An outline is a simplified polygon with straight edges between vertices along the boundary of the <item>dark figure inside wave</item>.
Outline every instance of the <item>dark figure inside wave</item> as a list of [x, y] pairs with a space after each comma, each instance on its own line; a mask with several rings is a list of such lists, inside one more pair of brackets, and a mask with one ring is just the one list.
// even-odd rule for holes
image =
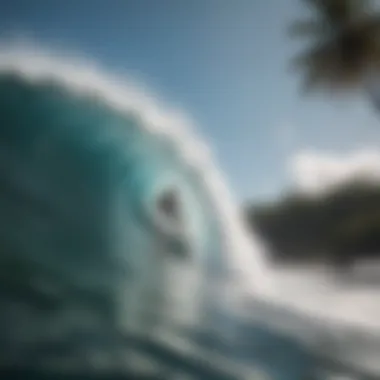
[[[262, 369], [273, 379], [300, 379], [313, 368], [308, 354], [294, 342], [260, 327], [238, 325], [234, 310], [223, 298], [239, 299], [239, 295], [232, 297], [225, 287], [234, 272], [234, 260], [244, 251], [253, 256], [244, 237], [243, 228], [228, 209], [228, 199], [220, 195], [222, 205], [217, 205], [216, 192], [223, 193], [222, 186], [194, 146], [176, 137], [175, 131], [159, 127], [168, 120], [161, 120], [154, 107], [145, 109], [144, 96], [124, 110], [119, 101], [118, 88], [93, 74], [74, 66], [71, 72], [46, 59], [24, 56], [20, 52], [0, 55], [0, 337], [0, 371], [20, 371], [29, 379], [33, 369], [42, 380], [44, 373], [63, 373], [66, 379], [74, 373], [105, 373], [116, 369], [124, 371], [152, 370], [160, 378], [179, 378], [179, 372], [190, 372], [193, 378], [246, 378], [232, 375], [232, 365], [212, 364], [210, 359], [199, 353], [202, 347], [231, 361], [249, 366], [251, 370]], [[163, 338], [171, 335], [182, 336], [181, 349], [169, 349], [171, 339]], [[138, 364], [148, 352], [159, 357], [162, 364], [152, 361]], [[194, 331], [203, 331], [207, 339], [198, 339]], [[248, 269], [250, 277], [257, 276]]]

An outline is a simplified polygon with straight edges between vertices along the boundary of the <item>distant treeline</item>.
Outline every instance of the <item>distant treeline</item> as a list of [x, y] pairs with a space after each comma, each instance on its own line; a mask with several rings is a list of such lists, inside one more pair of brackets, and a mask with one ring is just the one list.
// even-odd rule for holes
[[380, 184], [376, 185], [366, 182], [353, 182], [316, 198], [298, 194], [291, 195], [271, 204], [248, 206], [247, 215], [250, 226], [260, 233], [267, 243], [273, 259], [284, 261], [317, 261], [332, 262], [338, 265], [349, 265], [355, 259], [380, 257]]

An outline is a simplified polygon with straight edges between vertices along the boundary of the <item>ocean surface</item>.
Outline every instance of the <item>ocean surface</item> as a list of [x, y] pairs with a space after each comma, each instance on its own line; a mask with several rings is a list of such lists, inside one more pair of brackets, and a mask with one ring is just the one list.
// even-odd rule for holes
[[[367, 263], [358, 266], [349, 274], [336, 273], [331, 267], [313, 266], [267, 266], [267, 275], [271, 277], [272, 288], [268, 292], [247, 297], [244, 317], [234, 331], [235, 336], [230, 347], [220, 347], [220, 341], [213, 344], [222, 354], [250, 368], [259, 369], [271, 379], [291, 380], [302, 379], [306, 376], [314, 376], [318, 379], [334, 379], [341, 375], [351, 379], [376, 379], [380, 377], [380, 284], [375, 280], [380, 278], [380, 272], [377, 263]], [[186, 293], [186, 287], [178, 291]], [[215, 320], [222, 320], [219, 315]]]
[[[193, 125], [178, 112], [165, 107], [146, 91], [105, 72], [89, 60], [73, 60], [25, 46], [10, 48], [2, 46], [0, 52], [0, 235], [1, 256], [0, 319], [1, 367], [39, 366], [70, 367], [88, 371], [99, 368], [103, 362], [110, 368], [140, 364], [140, 369], [149, 367], [143, 355], [159, 356], [162, 362], [151, 365], [157, 379], [177, 379], [176, 366], [191, 372], [193, 379], [233, 379], [225, 374], [237, 366], [246, 372], [237, 379], [300, 380], [329, 378], [336, 372], [356, 373], [354, 379], [366, 379], [356, 375], [370, 373], [380, 376], [380, 301], [380, 291], [374, 283], [339, 278], [327, 268], [275, 268], [265, 260], [265, 245], [246, 228], [240, 216], [240, 210], [207, 146], [193, 131]], [[132, 347], [144, 352], [138, 360]], [[172, 375], [161, 375], [164, 366]]]
[[379, 263], [370, 262], [360, 264], [350, 273], [335, 272], [331, 267], [286, 266], [270, 270], [274, 283], [271, 293], [252, 303], [249, 314], [254, 323], [261, 323], [285, 334], [305, 344], [313, 352], [347, 367], [361, 370], [365, 373], [370, 373], [380, 378], [380, 276]]

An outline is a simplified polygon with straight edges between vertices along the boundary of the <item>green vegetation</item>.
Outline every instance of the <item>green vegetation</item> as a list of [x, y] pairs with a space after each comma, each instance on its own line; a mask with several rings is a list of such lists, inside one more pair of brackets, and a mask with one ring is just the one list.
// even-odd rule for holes
[[[256, 224], [273, 249], [274, 258], [288, 260], [323, 260], [332, 261], [341, 266], [349, 265], [354, 259], [364, 256], [380, 256], [380, 187], [363, 183], [355, 183], [317, 199], [313, 199], [297, 195], [282, 200], [276, 204], [249, 209], [248, 218], [250, 222]], [[307, 46], [292, 62], [293, 67], [301, 74], [305, 91], [344, 92], [364, 89], [375, 106], [380, 111], [379, 81], [380, 65], [380, 12], [372, 0], [300, 0], [311, 13], [303, 19], [294, 21], [288, 31], [292, 38], [302, 38]]]
[[380, 186], [366, 182], [354, 182], [317, 197], [310, 197], [294, 194], [271, 204], [249, 207], [247, 213], [249, 225], [260, 232], [268, 244], [274, 259], [282, 261], [332, 262], [340, 266], [349, 264], [356, 259], [372, 257], [380, 257]]
[[303, 38], [309, 42], [309, 46], [294, 59], [293, 64], [295, 69], [302, 72], [304, 87], [306, 91], [312, 90], [335, 91], [355, 90], [361, 88], [365, 88], [376, 107], [380, 110], [380, 102], [378, 92], [378, 78], [380, 66], [380, 15], [369, 0], [303, 0], [304, 6], [310, 10], [310, 17], [303, 20], [295, 21], [291, 26], [289, 32], [292, 37]]

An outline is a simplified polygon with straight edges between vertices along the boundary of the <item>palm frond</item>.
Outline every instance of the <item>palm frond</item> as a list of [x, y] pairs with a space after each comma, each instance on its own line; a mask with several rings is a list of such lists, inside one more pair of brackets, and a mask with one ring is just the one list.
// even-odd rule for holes
[[[302, 70], [304, 77], [304, 84], [307, 89], [312, 89], [320, 86], [338, 90], [356, 87], [361, 84], [368, 70], [380, 69], [380, 15], [375, 13], [371, 14], [362, 13], [364, 4], [357, 0], [303, 0], [309, 4], [314, 4], [314, 7], [319, 7], [319, 12], [329, 13], [316, 19], [318, 22], [311, 24], [309, 19], [303, 23], [299, 22], [292, 26], [299, 35], [306, 35], [309, 31], [311, 46], [296, 57], [291, 64], [294, 69]], [[336, 12], [334, 22], [331, 21], [333, 12]], [[352, 13], [355, 8], [359, 9], [357, 14]], [[345, 16], [347, 21], [342, 23]], [[360, 7], [355, 5], [360, 2]], [[311, 32], [312, 28], [316, 32]], [[322, 31], [325, 27], [325, 32]]]
[[312, 8], [312, 11], [316, 12], [320, 18], [325, 19], [329, 23], [337, 27], [341, 27], [343, 26], [357, 16], [365, 14], [369, 8], [369, 2], [366, 0], [304, 0], [307, 6]]
[[293, 64], [294, 67], [304, 72], [304, 86], [309, 91], [319, 87], [331, 87], [340, 90], [344, 90], [356, 87], [361, 81], [360, 79], [366, 67], [364, 62], [358, 61], [350, 61], [346, 62], [341, 53], [334, 43], [325, 43], [309, 49], [302, 53], [294, 59]]

